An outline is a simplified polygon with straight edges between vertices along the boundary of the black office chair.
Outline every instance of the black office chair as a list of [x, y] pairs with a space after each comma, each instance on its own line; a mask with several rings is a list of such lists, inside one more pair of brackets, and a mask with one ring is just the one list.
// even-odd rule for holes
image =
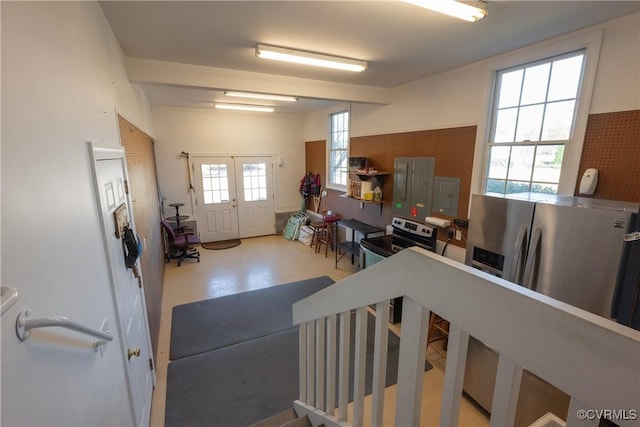
[[186, 259], [195, 259], [200, 262], [199, 253], [193, 246], [201, 243], [200, 239], [196, 236], [194, 234], [192, 230], [187, 228], [175, 229], [171, 224], [164, 220], [161, 223], [167, 237], [168, 247], [166, 253], [166, 260], [168, 263], [172, 259], [178, 259], [178, 267]]

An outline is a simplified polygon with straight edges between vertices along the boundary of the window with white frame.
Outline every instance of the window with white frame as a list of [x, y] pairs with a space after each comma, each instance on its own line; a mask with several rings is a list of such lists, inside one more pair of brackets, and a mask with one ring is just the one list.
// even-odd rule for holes
[[330, 115], [330, 133], [329, 156], [328, 186], [346, 189], [347, 181], [348, 156], [349, 142], [349, 111], [343, 111]]
[[201, 169], [202, 181], [205, 205], [214, 204], [224, 204], [229, 203], [229, 181], [227, 165], [223, 163], [221, 164], [202, 164]]
[[267, 174], [266, 163], [245, 163], [242, 165], [243, 171], [243, 180], [244, 202], [267, 201]]
[[557, 193], [560, 180], [565, 149], [571, 142], [584, 71], [585, 50], [581, 49], [542, 60], [501, 70], [496, 73], [496, 79], [489, 144], [489, 157], [485, 185], [485, 192], [508, 194], [522, 192]]

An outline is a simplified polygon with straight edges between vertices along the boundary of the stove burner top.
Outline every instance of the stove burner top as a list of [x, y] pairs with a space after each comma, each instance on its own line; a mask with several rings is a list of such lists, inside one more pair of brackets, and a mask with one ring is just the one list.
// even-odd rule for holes
[[367, 249], [379, 255], [386, 257], [390, 256], [402, 250], [413, 246], [417, 246], [433, 252], [436, 250], [436, 239], [437, 229], [420, 223], [397, 217], [392, 220], [393, 228], [393, 234], [383, 236], [364, 239], [360, 242], [363, 248]]

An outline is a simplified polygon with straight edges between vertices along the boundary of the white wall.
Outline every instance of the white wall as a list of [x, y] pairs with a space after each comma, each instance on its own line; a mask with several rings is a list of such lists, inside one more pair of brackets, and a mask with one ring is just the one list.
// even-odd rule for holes
[[605, 28], [597, 73], [590, 111], [594, 114], [599, 113], [634, 110], [640, 108], [640, 12], [608, 22], [603, 26]]
[[186, 203], [179, 213], [192, 216], [192, 195], [189, 190], [186, 158], [179, 155], [183, 151], [193, 155], [231, 155], [252, 154], [281, 156], [283, 161], [282, 167], [274, 166], [274, 175], [276, 195], [276, 212], [285, 212], [299, 210], [301, 203], [299, 184], [304, 172], [305, 148], [303, 130], [303, 117], [297, 115], [256, 113], [153, 106], [151, 110], [155, 133], [155, 149], [159, 183], [165, 198], [165, 212], [168, 216], [176, 213], [168, 204], [174, 203]]
[[[186, 203], [181, 213], [193, 216], [185, 159], [179, 156], [181, 151], [202, 154], [247, 154], [252, 153], [281, 155], [285, 162], [283, 168], [276, 168], [276, 210], [280, 212], [294, 210], [299, 207], [298, 181], [304, 172], [304, 141], [327, 139], [328, 114], [342, 108], [351, 108], [351, 136], [359, 136], [473, 125], [479, 124], [485, 117], [491, 81], [490, 59], [401, 86], [393, 89], [392, 102], [386, 106], [352, 103], [312, 113], [302, 118], [284, 115], [263, 115], [154, 106], [152, 110], [160, 186], [166, 198], [166, 204], [178, 202]], [[608, 22], [595, 28], [606, 28], [593, 99], [591, 112], [616, 111], [640, 108], [638, 75], [638, 13]], [[481, 161], [482, 150], [477, 150], [476, 164]], [[168, 215], [175, 213], [169, 208], [164, 210]]]
[[[485, 119], [491, 80], [490, 64], [495, 59], [488, 59], [398, 87], [393, 89], [392, 102], [385, 106], [360, 104], [354, 103], [351, 108], [351, 137], [474, 125]], [[602, 45], [590, 112], [595, 113], [640, 109], [640, 14], [636, 13], [607, 22], [583, 31], [604, 29]], [[320, 111], [307, 116], [305, 126], [305, 140], [326, 139], [327, 111]]]
[[[392, 92], [392, 102], [385, 106], [352, 103], [351, 108], [351, 137], [475, 125], [482, 132], [490, 95], [492, 73], [491, 66], [495, 57], [394, 88]], [[587, 32], [603, 29], [603, 38], [590, 109], [590, 114], [640, 109], [640, 13], [635, 13], [580, 31]], [[305, 119], [305, 140], [325, 139], [327, 134], [327, 116], [334, 110], [328, 109], [307, 115]], [[474, 180], [471, 193], [478, 191], [484, 158], [483, 147], [477, 142], [474, 164]], [[456, 260], [464, 259], [464, 254], [456, 248], [449, 248], [446, 255]], [[566, 35], [540, 44], [548, 46], [572, 35]], [[518, 50], [501, 56], [518, 55]]]
[[102, 237], [87, 141], [109, 147], [120, 147], [115, 109], [147, 131], [151, 131], [148, 105], [138, 89], [130, 86], [126, 79], [119, 47], [96, 2], [1, 2], [2, 68], [2, 283], [20, 289], [19, 300], [2, 317], [1, 334], [2, 425], [126, 425], [132, 423], [118, 336], [107, 347], [103, 358], [86, 347], [87, 337], [59, 329], [36, 333], [27, 342], [19, 342], [14, 331], [16, 315], [24, 308], [31, 308], [33, 316], [62, 315], [97, 329], [106, 317], [112, 333], [117, 334], [116, 321]]
[[[490, 95], [492, 72], [492, 66], [498, 58], [492, 58], [394, 88], [392, 92], [392, 103], [386, 106], [359, 104], [354, 103], [351, 107], [351, 137], [473, 125], [478, 125], [479, 133], [483, 132]], [[601, 49], [589, 113], [597, 113], [632, 110], [640, 107], [640, 14], [637, 13], [603, 23], [599, 25], [500, 56], [499, 61], [508, 61], [509, 56], [517, 56], [523, 51], [533, 52], [537, 50], [548, 49], [562, 39], [569, 39], [577, 34], [603, 30]], [[305, 140], [325, 139], [327, 118], [330, 111], [326, 110], [307, 115], [305, 125]], [[478, 138], [474, 163], [474, 179], [471, 192], [479, 191], [481, 168], [484, 158], [481, 134]]]

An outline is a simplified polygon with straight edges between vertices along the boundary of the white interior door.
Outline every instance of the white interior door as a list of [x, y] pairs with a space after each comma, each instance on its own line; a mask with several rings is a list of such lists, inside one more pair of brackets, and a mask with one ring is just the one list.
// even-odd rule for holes
[[122, 357], [129, 390], [131, 405], [135, 425], [146, 426], [149, 422], [152, 393], [155, 380], [151, 367], [153, 363], [146, 308], [143, 294], [142, 279], [137, 277], [132, 269], [128, 268], [125, 264], [122, 234], [116, 232], [115, 211], [123, 212], [133, 230], [132, 213], [128, 197], [125, 191], [125, 174], [124, 151], [121, 158], [102, 159], [96, 158], [95, 165], [98, 190], [111, 272], [113, 291], [116, 303], [116, 311], [118, 318], [118, 327], [120, 332]]
[[237, 190], [239, 234], [243, 238], [275, 234], [275, 215], [273, 185], [273, 163], [271, 157], [234, 157], [235, 163]]
[[193, 165], [196, 196], [195, 201], [198, 234], [202, 242], [211, 242], [239, 238], [234, 165], [233, 157], [194, 157]]

